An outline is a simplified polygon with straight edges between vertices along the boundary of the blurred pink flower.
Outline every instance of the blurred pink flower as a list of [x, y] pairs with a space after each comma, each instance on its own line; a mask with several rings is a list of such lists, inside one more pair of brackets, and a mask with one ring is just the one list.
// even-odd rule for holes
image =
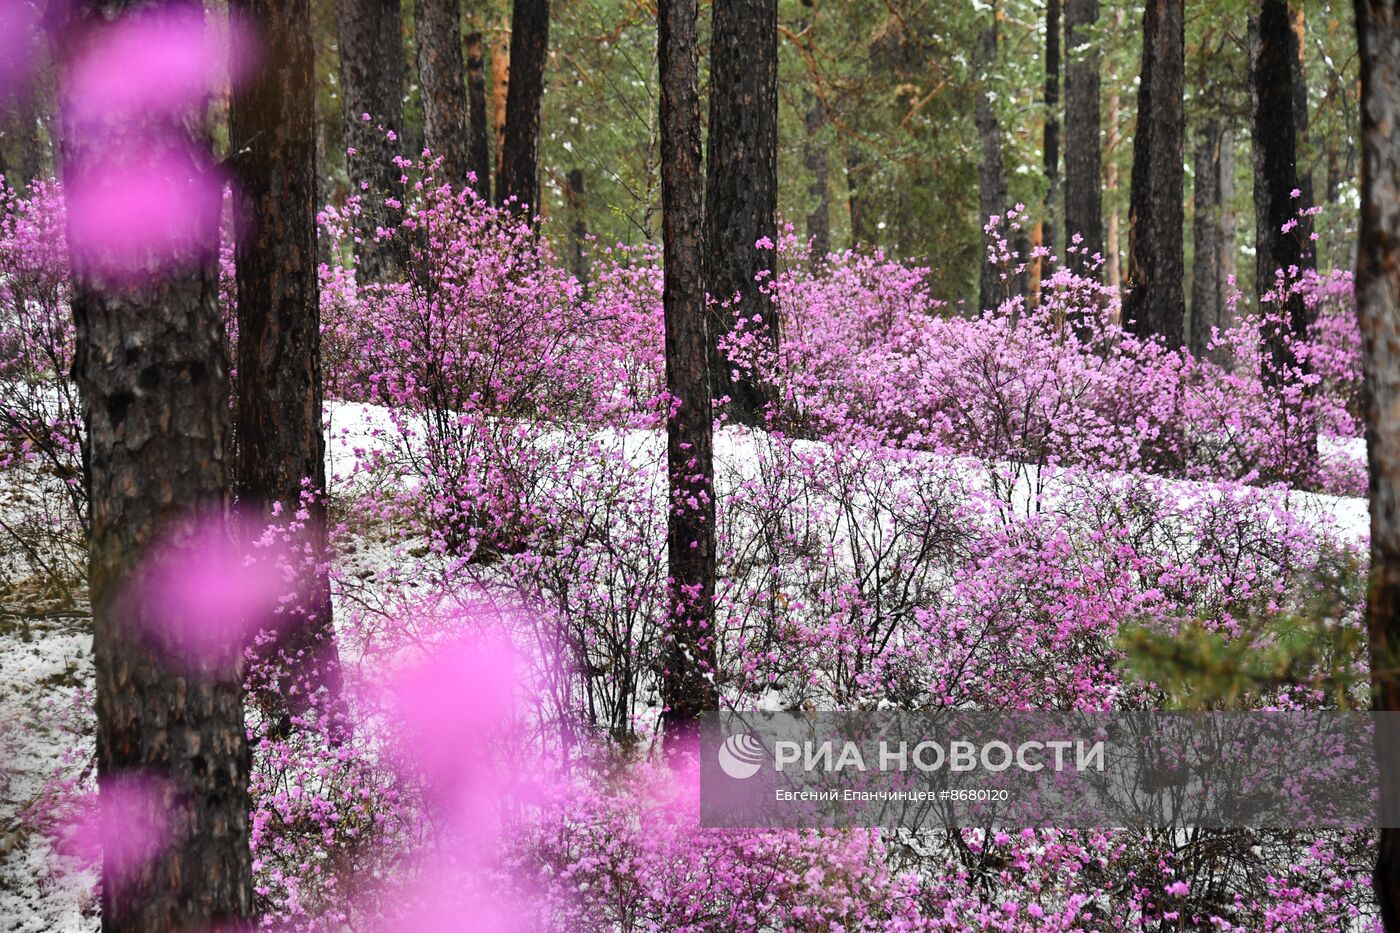
[[0, 0], [0, 99], [15, 93], [23, 93], [33, 68], [36, 40], [42, 11], [34, 0]]
[[160, 266], [214, 247], [223, 183], [223, 175], [211, 166], [202, 166], [177, 151], [106, 163], [70, 178], [67, 189], [70, 244], [76, 259], [112, 274], [157, 272]]
[[119, 882], [139, 870], [162, 850], [170, 837], [168, 796], [169, 788], [165, 781], [147, 774], [131, 773], [103, 779], [99, 793], [87, 799], [74, 817], [59, 825], [54, 840], [54, 850], [59, 855], [80, 859], [85, 865], [104, 860], [110, 878]]
[[[249, 65], [251, 45], [241, 40], [242, 32], [236, 28], [220, 29], [218, 22], [208, 22], [198, 8], [174, 8], [141, 15], [131, 15], [108, 27], [69, 66], [67, 84], [69, 115], [77, 121], [132, 122], [164, 117], [194, 107], [216, 90], [227, 68], [235, 81]], [[233, 39], [233, 54], [228, 53], [230, 35]]]
[[395, 673], [390, 685], [393, 712], [410, 757], [411, 766], [421, 772], [432, 789], [455, 805], [473, 809], [477, 803], [488, 804], [494, 796], [493, 781], [500, 780], [498, 762], [492, 758], [496, 746], [514, 720], [515, 660], [511, 647], [503, 640], [488, 635], [464, 634], [433, 650], [426, 660], [406, 666]]
[[146, 634], [165, 655], [190, 668], [227, 664], [249, 646], [259, 631], [276, 629], [287, 623], [303, 589], [301, 581], [307, 558], [283, 540], [264, 533], [252, 519], [225, 521], [203, 520], [181, 535], [173, 535], [151, 552], [135, 589], [145, 604], [142, 620]]

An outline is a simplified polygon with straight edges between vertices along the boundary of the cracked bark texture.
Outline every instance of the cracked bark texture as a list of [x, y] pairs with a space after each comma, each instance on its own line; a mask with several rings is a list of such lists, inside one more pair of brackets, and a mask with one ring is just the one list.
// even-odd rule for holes
[[497, 184], [497, 202], [503, 206], [513, 199], [518, 209], [527, 204], [532, 215], [540, 212], [539, 189], [539, 145], [542, 97], [544, 89], [544, 73], [548, 52], [549, 0], [514, 0], [510, 41], [509, 75], [501, 163]]
[[467, 35], [467, 79], [469, 110], [468, 168], [475, 176], [475, 190], [478, 196], [489, 203], [491, 199], [491, 158], [489, 142], [488, 118], [482, 34], [477, 31]]
[[1134, 139], [1129, 218], [1129, 290], [1122, 307], [1125, 326], [1135, 334], [1160, 336], [1173, 349], [1182, 346], [1185, 337], [1183, 164], [1185, 124], [1184, 101], [1184, 0], [1148, 0], [1144, 13], [1143, 46], [1136, 133]]
[[405, 71], [400, 0], [337, 0], [340, 76], [346, 145], [356, 153], [347, 160], [352, 192], [364, 198], [355, 249], [357, 278], [363, 283], [379, 281], [391, 276], [399, 266], [393, 241], [376, 238], [376, 227], [391, 228], [392, 219], [382, 200], [398, 191], [400, 171], [392, 162], [400, 147], [386, 139], [386, 132], [402, 133]]
[[[181, 529], [194, 514], [217, 518], [227, 506], [228, 375], [217, 299], [219, 195], [202, 181], [213, 170], [203, 102], [128, 118], [79, 108], [65, 100], [65, 178], [75, 179], [149, 159], [199, 195], [181, 206], [192, 212], [188, 236], [169, 253], [149, 253], [115, 271], [112, 245], [90, 244], [72, 250], [73, 312], [76, 331], [75, 380], [80, 388], [89, 443], [86, 476], [91, 503], [89, 586], [93, 612], [99, 793], [107, 807], [122, 781], [143, 776], [158, 781], [158, 791], [122, 808], [123, 826], [167, 828], [160, 855], [126, 871], [108, 855], [102, 870], [102, 927], [107, 931], [183, 930], [252, 925], [254, 914], [248, 816], [249, 755], [244, 728], [242, 673], [237, 658], [181, 667], [153, 648], [148, 634], [158, 619], [155, 606], [142, 595], [136, 568], [153, 555], [152, 545], [169, 537], [180, 547]], [[115, 0], [89, 0], [76, 4], [64, 41], [70, 60], [101, 37], [106, 27], [154, 8]], [[162, 14], [203, 17], [197, 2], [161, 6]]]
[[1065, 103], [1064, 206], [1065, 246], [1069, 247], [1077, 233], [1082, 237], [1082, 251], [1071, 265], [1079, 271], [1099, 277], [1103, 272], [1088, 269], [1084, 260], [1104, 250], [1102, 207], [1102, 170], [1099, 55], [1089, 31], [1099, 19], [1099, 0], [1065, 0]]
[[469, 167], [468, 103], [463, 63], [460, 0], [416, 0], [415, 15], [420, 102], [422, 110], [425, 147], [443, 161], [441, 178], [455, 186], [464, 185]]
[[[310, 0], [233, 0], [230, 10], [256, 29], [263, 48], [260, 69], [235, 87], [230, 106], [231, 147], [240, 153], [234, 196], [236, 232], [235, 255], [238, 319], [236, 433], [238, 450], [236, 480], [240, 503], [266, 514], [272, 503], [281, 503], [285, 517], [297, 514], [305, 479], [318, 497], [308, 504], [307, 543], [318, 555], [327, 551], [326, 512], [321, 494], [326, 488], [320, 331], [320, 308], [315, 216], [318, 209], [314, 61]], [[285, 650], [312, 690], [324, 687], [334, 696], [340, 695], [341, 676], [333, 629], [330, 584], [324, 567], [306, 570], [304, 611], [295, 625], [282, 632], [274, 647]]]
[[774, 249], [755, 246], [760, 240], [777, 241], [777, 0], [716, 0], [713, 6], [708, 149], [706, 157], [704, 231], [704, 285], [711, 302], [711, 342], [710, 377], [714, 398], [731, 397], [729, 416], [744, 424], [761, 424], [767, 399], [767, 389], [749, 373], [733, 378], [734, 368], [717, 342], [733, 329], [737, 310], [753, 329], [756, 314], [766, 326], [769, 344], [776, 347], [780, 337], [777, 317], [768, 296], [761, 291], [759, 281], [774, 268]]
[[[994, 2], [990, 11], [990, 19], [981, 31], [977, 64], [979, 80], [975, 105], [975, 123], [979, 140], [979, 222], [985, 226], [993, 215], [1001, 218], [990, 236], [998, 240], [1009, 238], [1010, 229], [1004, 217], [1007, 206], [1007, 185], [1002, 157], [1000, 125], [989, 94], [991, 90], [990, 73], [996, 62], [998, 38], [997, 18], [999, 14], [998, 5]], [[985, 254], [981, 262], [979, 280], [979, 308], [984, 311], [998, 308], [1007, 296], [1008, 283], [1001, 281], [1002, 267], [987, 261]]]
[[[1257, 307], [1264, 307], [1266, 294], [1276, 289], [1276, 270], [1303, 266], [1302, 229], [1286, 232], [1282, 229], [1305, 205], [1291, 193], [1300, 186], [1297, 165], [1297, 111], [1294, 96], [1298, 50], [1286, 0], [1264, 0], [1256, 17], [1252, 15], [1249, 25], [1253, 143], [1253, 171], [1256, 237], [1255, 284]], [[1272, 363], [1265, 376], [1275, 382], [1289, 379], [1281, 374], [1300, 364], [1280, 334], [1271, 328], [1262, 337]], [[1294, 334], [1306, 334], [1310, 316], [1301, 295], [1290, 295], [1285, 311]]]
[[694, 736], [697, 716], [719, 706], [714, 680], [713, 607], [715, 576], [712, 428], [707, 322], [702, 264], [702, 176], [696, 0], [660, 0], [658, 7], [658, 55], [661, 86], [660, 107], [664, 269], [663, 294], [667, 390], [675, 401], [667, 425], [667, 454], [670, 502], [667, 541], [671, 609], [663, 644], [663, 724], [667, 749], [677, 749]]

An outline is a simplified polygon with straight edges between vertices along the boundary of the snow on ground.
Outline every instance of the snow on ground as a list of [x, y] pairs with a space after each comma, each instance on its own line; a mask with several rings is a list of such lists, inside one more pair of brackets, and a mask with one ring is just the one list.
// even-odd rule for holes
[[97, 929], [98, 917], [93, 893], [97, 872], [83, 869], [67, 859], [56, 860], [49, 839], [28, 832], [19, 824], [19, 814], [36, 800], [45, 782], [56, 769], [75, 776], [92, 760], [66, 760], [64, 752], [75, 747], [75, 732], [82, 731], [91, 743], [92, 641], [85, 612], [70, 612], [30, 618], [7, 607], [0, 609], [0, 931], [84, 931]]
[[[55, 858], [49, 839], [22, 830], [17, 815], [34, 801], [46, 779], [57, 769], [73, 777], [91, 765], [91, 754], [73, 751], [92, 742], [91, 685], [91, 639], [85, 615], [79, 612], [32, 616], [0, 606], [0, 933], [39, 931], [91, 931], [99, 926], [93, 892], [96, 876], [93, 870], [74, 870], [70, 861]], [[388, 410], [368, 404], [330, 403], [327, 460], [333, 489], [344, 493], [359, 483], [354, 467], [386, 449], [385, 435], [396, 431]], [[1289, 492], [1287, 506], [1353, 540], [1364, 539], [1370, 526], [1365, 499]], [[741, 476], [751, 474], [758, 459], [757, 438], [745, 429], [725, 429], [715, 438], [718, 470]], [[663, 442], [657, 432], [633, 431], [620, 436], [623, 447], [631, 463], [658, 462]], [[999, 467], [969, 459], [950, 460], [929, 455], [929, 469], [954, 471], [970, 479], [989, 475]], [[1021, 470], [1012, 498], [1013, 507], [1025, 508], [1038, 479], [1032, 471]], [[371, 566], [387, 557], [375, 544], [366, 541], [354, 560]], [[1364, 456], [1364, 441], [1343, 439], [1323, 442], [1354, 456]], [[1205, 484], [1165, 480], [1179, 485], [1184, 492], [1208, 494]], [[1104, 482], [1122, 481], [1121, 477], [1105, 477]]]

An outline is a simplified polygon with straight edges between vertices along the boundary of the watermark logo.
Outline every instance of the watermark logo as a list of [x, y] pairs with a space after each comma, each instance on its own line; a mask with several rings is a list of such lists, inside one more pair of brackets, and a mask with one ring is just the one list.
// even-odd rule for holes
[[718, 759], [721, 770], [729, 777], [740, 780], [747, 779], [758, 773], [761, 769], [766, 757], [762, 743], [752, 733], [739, 733], [730, 736], [722, 743], [718, 751]]

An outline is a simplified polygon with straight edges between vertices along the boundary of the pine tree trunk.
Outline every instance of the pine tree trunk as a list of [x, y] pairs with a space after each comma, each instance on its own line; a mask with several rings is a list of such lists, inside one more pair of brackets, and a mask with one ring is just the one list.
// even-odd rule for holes
[[[1362, 339], [1363, 392], [1370, 484], [1370, 580], [1367, 613], [1374, 709], [1400, 711], [1400, 597], [1400, 351], [1400, 184], [1400, 27], [1400, 5], [1394, 0], [1355, 0], [1355, 18], [1359, 41], [1361, 133], [1360, 226], [1355, 283], [1358, 315]], [[1386, 931], [1400, 930], [1400, 829], [1382, 828], [1373, 884]], [[1381, 738], [1387, 733], [1378, 730], [1377, 750], [1383, 816], [1395, 817], [1400, 788], [1400, 747]]]
[[1221, 307], [1219, 290], [1220, 274], [1220, 146], [1223, 133], [1218, 119], [1208, 119], [1200, 126], [1196, 143], [1194, 161], [1195, 186], [1194, 191], [1193, 232], [1194, 260], [1192, 280], [1190, 350], [1198, 358], [1206, 356], [1213, 328], [1220, 326]]
[[[1001, 151], [1000, 126], [990, 98], [991, 88], [988, 76], [995, 65], [997, 50], [997, 5], [994, 1], [991, 12], [991, 21], [982, 29], [978, 59], [979, 82], [975, 106], [975, 122], [979, 139], [979, 161], [980, 223], [986, 225], [993, 216], [999, 219], [989, 236], [995, 240], [1006, 239], [1010, 230], [1004, 218], [1007, 198], [1006, 181]], [[1007, 296], [1007, 284], [1001, 277], [1004, 271], [1001, 265], [989, 262], [984, 254], [981, 262], [979, 281], [979, 310], [990, 310], [999, 307]]]
[[467, 35], [467, 79], [469, 110], [468, 149], [468, 168], [476, 177], [474, 188], [478, 196], [489, 203], [491, 199], [491, 161], [488, 126], [489, 120], [486, 102], [486, 91], [482, 36], [478, 31]]
[[[238, 156], [239, 177], [234, 187], [236, 232], [235, 255], [238, 317], [236, 434], [238, 439], [237, 486], [241, 503], [265, 510], [279, 502], [286, 517], [297, 514], [306, 482], [316, 497], [307, 504], [306, 544], [319, 556], [327, 552], [319, 291], [315, 218], [318, 210], [314, 50], [310, 0], [232, 0], [231, 12], [258, 31], [262, 44], [261, 69], [233, 87], [230, 112], [230, 144]], [[330, 584], [325, 569], [306, 570], [306, 615], [275, 642], [290, 658], [304, 652], [297, 666], [312, 691], [323, 687], [339, 703], [341, 676], [333, 629]]]
[[[1252, 80], [1256, 246], [1256, 295], [1261, 308], [1267, 304], [1278, 309], [1278, 302], [1265, 299], [1277, 286], [1276, 271], [1301, 266], [1302, 249], [1300, 232], [1283, 230], [1304, 205], [1291, 193], [1298, 188], [1296, 157], [1296, 111], [1294, 105], [1294, 70], [1297, 63], [1296, 36], [1291, 27], [1286, 0], [1264, 0], [1258, 14], [1250, 20], [1250, 53]], [[1287, 372], [1300, 364], [1277, 328], [1266, 328], [1263, 338], [1270, 362], [1264, 375], [1272, 381], [1287, 379]], [[1307, 309], [1300, 295], [1289, 295], [1283, 311], [1295, 336], [1307, 334]]]
[[459, 0], [417, 0], [415, 8], [419, 86], [425, 146], [433, 155], [443, 160], [440, 179], [457, 186], [465, 183], [469, 165], [468, 107], [464, 76]]
[[[145, 865], [124, 870], [119, 854], [105, 853], [102, 883], [102, 927], [110, 932], [255, 926], [249, 836], [249, 755], [245, 731], [241, 664], [236, 653], [187, 669], [152, 647], [152, 624], [170, 620], [136, 584], [135, 568], [153, 555], [152, 545], [197, 513], [217, 520], [227, 506], [228, 375], [217, 299], [219, 193], [205, 184], [213, 162], [204, 126], [205, 102], [144, 114], [138, 122], [65, 104], [65, 177], [70, 183], [160, 159], [163, 177], [198, 193], [179, 204], [156, 204], [162, 210], [189, 210], [189, 231], [171, 249], [148, 253], [136, 263], [116, 259], [130, 244], [93, 244], [70, 224], [76, 354], [73, 373], [82, 395], [89, 444], [86, 477], [91, 504], [89, 587], [93, 612], [99, 796], [104, 807], [117, 806], [123, 781], [146, 776], [162, 782], [158, 791], [128, 801], [119, 809], [123, 832], [164, 826], [163, 848]], [[69, 61], [130, 12], [122, 0], [102, 0], [75, 5]], [[194, 2], [163, 8], [198, 19], [203, 10]], [[148, 273], [135, 278], [113, 272], [112, 262]]]
[[584, 172], [577, 168], [569, 171], [566, 177], [566, 200], [571, 217], [568, 239], [568, 252], [570, 269], [577, 281], [587, 289], [590, 273], [587, 252], [587, 239], [588, 233], [584, 207], [585, 189]]
[[718, 345], [720, 337], [730, 332], [740, 314], [752, 330], [757, 315], [766, 327], [769, 344], [777, 346], [779, 324], [770, 301], [760, 288], [760, 277], [774, 269], [774, 249], [755, 246], [762, 239], [777, 243], [777, 0], [715, 0], [713, 7], [709, 127], [705, 193], [705, 288], [711, 302], [711, 381], [714, 398], [730, 396], [729, 414], [736, 422], [761, 424], [767, 398], [758, 380], [746, 372], [733, 379], [734, 367]]
[[492, 73], [491, 91], [492, 103], [492, 116], [494, 128], [496, 178], [495, 185], [499, 192], [500, 184], [499, 178], [504, 159], [505, 129], [509, 91], [511, 38], [509, 24], [503, 18], [495, 31], [496, 35], [492, 51], [491, 69]]
[[869, 215], [869, 204], [865, 191], [870, 182], [870, 167], [858, 143], [851, 141], [844, 150], [844, 164], [848, 193], [848, 203], [850, 235], [850, 247], [854, 249], [862, 245], [875, 246], [877, 229], [872, 225]]
[[[1290, 9], [1290, 22], [1294, 37], [1295, 57], [1292, 82], [1294, 118], [1296, 134], [1295, 148], [1301, 204], [1306, 207], [1315, 206], [1313, 176], [1307, 162], [1309, 128], [1310, 124], [1306, 72], [1306, 27], [1305, 12], [1300, 4]], [[1314, 228], [1312, 216], [1301, 218], [1298, 230], [1303, 246], [1300, 257], [1300, 266], [1305, 269], [1317, 269], [1316, 247], [1310, 238]]]
[[703, 277], [701, 148], [696, 0], [660, 0], [658, 7], [658, 54], [661, 89], [661, 164], [663, 213], [665, 350], [667, 389], [676, 404], [668, 420], [667, 447], [669, 487], [668, 552], [670, 613], [663, 648], [663, 721], [666, 744], [674, 749], [694, 733], [696, 719], [702, 712], [719, 708], [714, 676], [713, 611], [715, 576], [712, 428], [707, 322]]
[[820, 98], [809, 90], [804, 92], [806, 107], [804, 121], [806, 134], [804, 140], [804, 165], [809, 175], [808, 195], [811, 208], [806, 219], [806, 231], [813, 259], [824, 260], [831, 250], [829, 176], [829, 163], [826, 149], [820, 136], [826, 124], [825, 108]]
[[1043, 162], [1047, 185], [1045, 204], [1045, 218], [1041, 228], [1040, 245], [1053, 253], [1056, 247], [1055, 231], [1059, 221], [1060, 177], [1059, 155], [1060, 139], [1060, 80], [1061, 0], [1047, 0], [1046, 8], [1045, 87], [1045, 122], [1043, 134]]
[[1069, 248], [1077, 234], [1082, 238], [1079, 251], [1071, 260], [1071, 267], [1088, 273], [1091, 257], [1104, 251], [1102, 207], [1102, 167], [1099, 53], [1083, 33], [1099, 19], [1099, 0], [1065, 0], [1065, 38], [1066, 54], [1065, 77], [1065, 247]]
[[538, 214], [541, 209], [539, 194], [539, 143], [544, 74], [548, 51], [549, 0], [514, 0], [510, 47], [510, 68], [501, 167], [497, 182], [497, 200], [502, 206], [514, 200], [515, 209], [520, 210], [527, 206], [531, 214]]
[[1123, 312], [1125, 325], [1136, 334], [1160, 336], [1173, 350], [1183, 344], [1185, 316], [1183, 223], [1184, 147], [1184, 0], [1148, 0], [1144, 15], [1143, 48], [1129, 209], [1129, 289]]
[[1106, 107], [1108, 124], [1105, 136], [1105, 146], [1109, 157], [1104, 166], [1104, 191], [1110, 202], [1111, 208], [1105, 225], [1104, 266], [1103, 280], [1115, 289], [1120, 288], [1122, 279], [1121, 264], [1120, 211], [1117, 195], [1119, 190], [1119, 168], [1116, 153], [1120, 142], [1119, 123], [1121, 98], [1116, 88], [1109, 94]]
[[337, 0], [341, 94], [346, 127], [345, 144], [356, 153], [348, 158], [348, 170], [353, 194], [361, 197], [362, 218], [357, 226], [356, 261], [357, 278], [363, 283], [379, 281], [392, 274], [398, 266], [394, 244], [375, 237], [376, 228], [391, 228], [393, 224], [383, 199], [401, 193], [398, 181], [401, 173], [392, 160], [402, 147], [386, 139], [386, 132], [402, 133], [405, 65], [399, 0]]

